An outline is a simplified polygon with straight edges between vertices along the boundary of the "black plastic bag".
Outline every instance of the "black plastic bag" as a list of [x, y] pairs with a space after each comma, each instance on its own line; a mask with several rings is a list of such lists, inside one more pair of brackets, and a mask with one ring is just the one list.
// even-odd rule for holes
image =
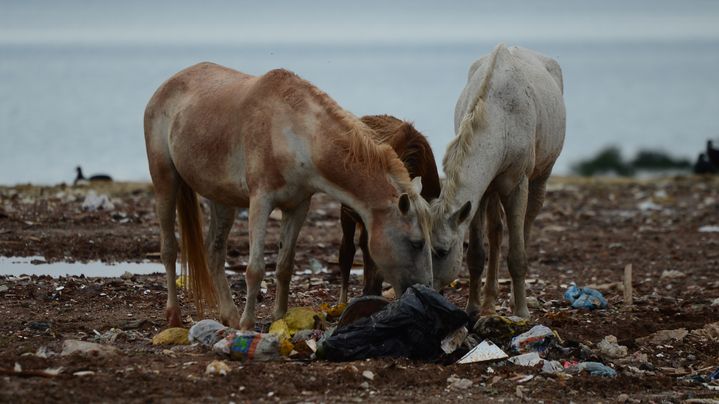
[[321, 344], [318, 351], [318, 357], [332, 361], [344, 361], [386, 356], [428, 360], [435, 358], [441, 354], [441, 341], [447, 334], [468, 322], [468, 318], [465, 312], [457, 307], [431, 288], [418, 284], [411, 287], [396, 301], [389, 304], [385, 308], [369, 317], [363, 318], [343, 327], [339, 327], [326, 339]]

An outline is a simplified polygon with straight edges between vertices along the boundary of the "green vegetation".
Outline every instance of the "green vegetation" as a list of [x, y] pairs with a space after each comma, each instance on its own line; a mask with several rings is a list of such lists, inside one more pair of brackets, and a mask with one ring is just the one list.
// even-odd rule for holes
[[685, 159], [675, 158], [662, 151], [652, 150], [642, 150], [638, 152], [634, 159], [630, 161], [625, 161], [619, 148], [615, 146], [610, 146], [600, 151], [595, 157], [575, 163], [572, 167], [572, 171], [576, 174], [584, 176], [591, 176], [601, 174], [614, 174], [620, 176], [632, 176], [639, 170], [650, 171], [673, 170], [691, 170], [691, 162]]

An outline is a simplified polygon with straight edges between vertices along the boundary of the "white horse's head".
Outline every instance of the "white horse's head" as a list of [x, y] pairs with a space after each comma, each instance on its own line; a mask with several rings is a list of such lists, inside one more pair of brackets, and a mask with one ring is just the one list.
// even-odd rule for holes
[[437, 290], [455, 280], [462, 266], [464, 236], [469, 222], [468, 218], [471, 211], [471, 202], [467, 202], [458, 209], [448, 209], [440, 203], [440, 199], [432, 202], [431, 211], [432, 216], [431, 227], [432, 258], [433, 278], [433, 287]]
[[[377, 266], [381, 270], [385, 280], [391, 284], [398, 296], [402, 294], [406, 289], [416, 283], [431, 286], [433, 277], [429, 237], [429, 223], [430, 217], [429, 204], [416, 192], [410, 194], [403, 192], [395, 203], [382, 209], [373, 209], [372, 214], [372, 221], [370, 226], [367, 230], [369, 235], [368, 244], [371, 256]], [[415, 189], [421, 189], [421, 180], [418, 176], [412, 183]]]

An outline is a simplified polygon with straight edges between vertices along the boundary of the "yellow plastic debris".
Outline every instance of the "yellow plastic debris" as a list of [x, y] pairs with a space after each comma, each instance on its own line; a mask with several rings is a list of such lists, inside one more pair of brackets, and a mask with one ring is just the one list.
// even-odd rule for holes
[[280, 342], [280, 351], [281, 355], [285, 356], [285, 357], [290, 355], [294, 348], [294, 346], [290, 340], [288, 339], [282, 339]]
[[188, 329], [177, 327], [166, 329], [154, 336], [152, 341], [154, 346], [163, 345], [188, 345], [189, 343], [188, 337], [189, 331]]
[[176, 286], [176, 287], [180, 289], [185, 287], [189, 281], [188, 276], [184, 275], [182, 275], [177, 277], [175, 282]]
[[289, 309], [285, 315], [284, 320], [288, 326], [290, 335], [292, 335], [299, 330], [308, 329], [315, 329], [315, 319], [316, 315], [320, 320], [324, 320], [324, 315], [315, 311], [309, 307], [295, 307]]
[[342, 314], [347, 306], [346, 302], [335, 305], [331, 305], [327, 303], [321, 303], [320, 310], [325, 313], [328, 318], [339, 318]]
[[270, 327], [268, 332], [277, 335], [280, 340], [289, 339], [291, 338], [289, 327], [284, 319], [280, 319], [273, 322]]

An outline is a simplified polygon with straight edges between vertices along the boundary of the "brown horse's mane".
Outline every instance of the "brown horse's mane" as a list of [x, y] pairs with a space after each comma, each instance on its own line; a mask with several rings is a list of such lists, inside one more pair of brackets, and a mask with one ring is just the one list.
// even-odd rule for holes
[[283, 98], [295, 109], [302, 109], [306, 101], [298, 89], [302, 89], [330, 115], [344, 130], [343, 134], [333, 136], [332, 143], [343, 151], [345, 167], [349, 166], [358, 167], [367, 172], [379, 169], [389, 174], [401, 191], [409, 194], [414, 200], [418, 195], [413, 191], [407, 170], [397, 154], [390, 145], [376, 143], [374, 139], [376, 135], [373, 130], [356, 117], [342, 108], [326, 93], [294, 73], [284, 69], [275, 69], [265, 74], [264, 78], [273, 82], [282, 88], [280, 92]]
[[376, 143], [387, 144], [391, 146], [405, 166], [411, 178], [421, 176], [423, 185], [421, 195], [425, 200], [430, 201], [438, 197], [440, 193], [441, 187], [433, 152], [425, 136], [418, 132], [411, 122], [404, 121], [389, 115], [371, 115], [362, 117], [361, 121], [374, 130], [374, 139]]

